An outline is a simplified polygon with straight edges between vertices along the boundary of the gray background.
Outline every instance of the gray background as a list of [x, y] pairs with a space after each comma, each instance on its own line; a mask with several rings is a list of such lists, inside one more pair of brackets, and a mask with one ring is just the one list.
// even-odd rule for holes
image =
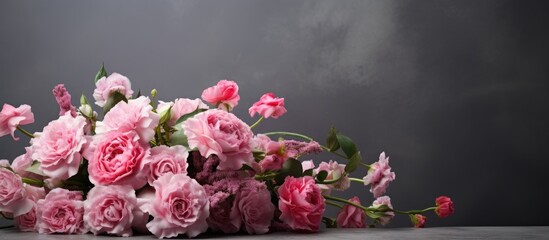
[[[58, 109], [50, 90], [58, 83], [65, 83], [76, 105], [81, 92], [90, 98], [94, 88], [93, 77], [102, 61], [109, 72], [116, 71], [129, 77], [136, 91], [148, 92], [157, 87], [161, 99], [170, 100], [179, 97], [199, 97], [202, 90], [222, 79], [234, 79], [240, 86], [241, 101], [234, 112], [248, 123], [254, 122], [247, 114], [247, 108], [264, 93], [270, 91], [286, 98], [288, 113], [278, 120], [266, 120], [256, 131], [286, 130], [304, 133], [323, 141], [329, 127], [333, 125], [355, 140], [368, 162], [376, 161], [380, 151], [386, 151], [397, 176], [388, 191], [396, 208], [405, 209], [429, 207], [438, 195], [450, 195], [456, 204], [456, 215], [440, 221], [434, 214], [428, 215], [428, 226], [457, 225], [548, 225], [549, 221], [544, 212], [548, 191], [544, 174], [548, 166], [549, 121], [548, 102], [549, 8], [547, 2], [534, 1], [185, 1], [0, 1], [0, 70], [1, 76], [0, 103], [31, 104], [38, 122], [25, 128], [39, 132], [45, 124], [57, 117]], [[0, 138], [0, 157], [11, 160], [23, 152], [28, 140], [23, 136], [16, 144], [8, 137]], [[366, 204], [373, 200], [367, 188], [356, 185], [340, 196], [358, 195]], [[401, 216], [390, 226], [409, 226], [407, 217]], [[321, 155], [314, 160], [328, 160], [329, 156]]]

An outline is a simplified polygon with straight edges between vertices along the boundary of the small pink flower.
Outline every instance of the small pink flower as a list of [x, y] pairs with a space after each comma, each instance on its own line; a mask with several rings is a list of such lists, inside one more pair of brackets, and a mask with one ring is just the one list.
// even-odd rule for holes
[[410, 216], [415, 228], [424, 228], [427, 217], [423, 216], [425, 215], [417, 214], [413, 214], [415, 215]]
[[174, 126], [179, 118], [185, 115], [193, 112], [198, 109], [208, 109], [208, 106], [202, 102], [203, 101], [197, 98], [193, 100], [186, 98], [179, 98], [172, 102], [164, 102], [160, 101], [157, 108], [157, 112], [160, 114], [168, 110], [171, 106], [171, 112], [170, 119], [166, 122], [170, 126]]
[[86, 124], [86, 120], [83, 116], [72, 117], [69, 112], [51, 122], [44, 128], [42, 132], [36, 132], [36, 137], [31, 140], [32, 146], [32, 158], [40, 161], [40, 170], [50, 177], [56, 179], [65, 180], [77, 174], [82, 158], [81, 151], [83, 150], [83, 146], [87, 141], [84, 132], [84, 127]]
[[37, 201], [44, 198], [46, 194], [44, 188], [40, 188], [24, 184], [28, 194], [27, 198], [33, 201], [33, 206], [31, 210], [25, 214], [18, 216], [14, 218], [14, 224], [16, 228], [20, 231], [28, 232], [32, 232], [36, 231], [37, 214]]
[[128, 102], [121, 101], [110, 110], [105, 116], [102, 122], [97, 122], [96, 133], [99, 134], [115, 131], [121, 132], [134, 131], [138, 134], [142, 143], [147, 144], [154, 138], [155, 133], [154, 129], [158, 124], [160, 118], [158, 114], [154, 113], [149, 98], [142, 96], [136, 99], [128, 100]]
[[[366, 216], [363, 210], [354, 206], [350, 205], [345, 205], [340, 211], [337, 216], [336, 221], [338, 227], [343, 228], [362, 228], [366, 227], [365, 220]], [[361, 205], [359, 198], [355, 196], [348, 201]]]
[[38, 217], [37, 222], [37, 228], [39, 233], [44, 234], [60, 233], [73, 234], [82, 234], [87, 231], [84, 225], [83, 214], [84, 216], [84, 208], [82, 200], [82, 196], [80, 192], [72, 191], [60, 188], [57, 188], [52, 190], [47, 194], [45, 199], [38, 200], [37, 205], [37, 213]]
[[389, 185], [389, 183], [395, 179], [395, 173], [391, 172], [391, 168], [389, 165], [389, 158], [385, 156], [385, 152], [382, 152], [379, 157], [379, 161], [374, 163], [368, 171], [367, 175], [363, 178], [364, 182], [364, 185], [371, 185], [370, 191], [374, 196], [376, 198], [384, 194]]
[[155, 218], [147, 224], [147, 228], [158, 238], [168, 238], [177, 236], [180, 234], [185, 234], [189, 237], [194, 237], [208, 229], [208, 225], [206, 221], [209, 215], [209, 204], [208, 197], [203, 187], [194, 180], [183, 174], [175, 174], [167, 173], [156, 180], [153, 185], [156, 191], [154, 200], [148, 204], [141, 206], [142, 210], [151, 214]]
[[94, 91], [93, 96], [96, 101], [97, 106], [103, 107], [109, 98], [114, 92], [118, 92], [122, 94], [127, 98], [129, 98], [132, 96], [133, 92], [131, 88], [131, 84], [128, 78], [120, 74], [116, 73], [112, 73], [109, 77], [103, 77], [96, 82], [96, 88]]
[[262, 96], [258, 102], [254, 103], [252, 107], [250, 107], [249, 112], [250, 116], [252, 117], [257, 113], [263, 117], [266, 118], [272, 117], [276, 119], [281, 116], [287, 112], [286, 108], [284, 106], [284, 98], [280, 98], [276, 97], [273, 93], [267, 93]]
[[274, 215], [275, 207], [271, 201], [271, 195], [264, 183], [253, 180], [247, 182], [249, 186], [244, 186], [239, 192], [235, 201], [238, 205], [238, 211], [240, 214], [246, 230], [250, 234], [263, 234], [268, 232]]
[[[372, 207], [374, 208], [378, 208], [384, 205], [388, 206], [391, 209], [393, 209], [393, 207], [391, 203], [391, 200], [389, 196], [381, 196], [383, 197], [379, 197], [372, 203]], [[380, 223], [385, 226], [386, 225], [388, 224], [395, 215], [393, 211], [388, 211], [384, 212], [385, 216], [379, 218]]]
[[345, 164], [338, 164], [336, 161], [330, 160], [329, 163], [323, 162], [320, 163], [318, 168], [313, 171], [315, 175], [322, 171], [326, 171], [328, 174], [325, 180], [332, 180], [341, 179], [334, 184], [328, 184], [328, 188], [343, 191], [350, 187], [350, 181], [348, 176], [345, 170]]
[[200, 113], [189, 119], [183, 123], [184, 132], [188, 139], [189, 149], [197, 148], [202, 156], [208, 157], [214, 154], [219, 158], [220, 162], [217, 170], [237, 170], [241, 168], [243, 164], [251, 164], [253, 160], [251, 142], [253, 135], [249, 126], [239, 119], [234, 114], [224, 111], [215, 109]]
[[14, 133], [17, 127], [20, 126], [29, 124], [34, 123], [34, 116], [29, 105], [24, 104], [16, 108], [8, 104], [4, 104], [1, 112], [0, 113], [0, 137], [10, 134], [15, 141], [19, 141], [19, 137], [15, 137]]
[[284, 161], [285, 160], [277, 155], [266, 155], [259, 163], [260, 167], [262, 172], [271, 171], [276, 171], [280, 170], [283, 167]]
[[21, 177], [17, 175], [11, 171], [3, 167], [0, 167], [0, 212], [12, 213], [14, 217], [22, 215], [28, 212], [32, 209], [33, 205], [33, 201], [27, 197], [28, 193], [24, 187]]
[[151, 185], [158, 178], [166, 173], [172, 173], [176, 174], [181, 173], [186, 175], [188, 166], [187, 159], [189, 154], [185, 147], [177, 145], [172, 147], [162, 146], [155, 147], [151, 149], [150, 173], [147, 177], [148, 183]]
[[147, 182], [146, 177], [149, 171], [150, 155], [150, 150], [147, 145], [143, 146], [140, 142], [139, 136], [134, 132], [128, 132], [124, 133], [114, 131], [106, 134], [94, 136], [94, 140], [84, 153], [89, 162], [88, 169], [90, 181], [95, 185], [131, 185], [134, 189], [138, 189], [144, 186]]
[[454, 213], [454, 205], [452, 201], [449, 197], [445, 196], [440, 196], [436, 198], [436, 207], [435, 212], [439, 217], [444, 218], [448, 217]]
[[106, 186], [97, 185], [89, 191], [87, 198], [84, 202], [84, 206], [85, 212], [84, 217], [84, 221], [88, 229], [95, 235], [104, 233], [127, 237], [132, 235], [132, 226], [134, 219], [135, 212], [141, 212], [137, 204], [137, 200], [134, 189], [130, 185]]
[[63, 84], [57, 84], [59, 85], [55, 86], [52, 92], [55, 97], [58, 104], [60, 108], [60, 112], [59, 115], [61, 116], [65, 115], [66, 112], [70, 112], [70, 113], [72, 117], [76, 117], [76, 109], [71, 103], [71, 96]]
[[234, 81], [224, 80], [220, 80], [216, 85], [208, 88], [204, 90], [201, 97], [205, 101], [211, 104], [215, 105], [219, 108], [229, 111], [236, 107], [240, 98], [238, 91], [239, 87]]
[[267, 135], [261, 134], [257, 134], [252, 140], [251, 144], [253, 149], [259, 151], [265, 152], [266, 155], [275, 154], [281, 155], [281, 153], [284, 149], [284, 143], [282, 142], [274, 141], [270, 139]]
[[309, 176], [298, 178], [288, 176], [278, 190], [279, 200], [278, 208], [281, 211], [280, 220], [289, 226], [293, 231], [302, 231], [315, 232], [319, 231], [322, 218], [325, 207], [325, 201], [322, 195], [321, 190], [315, 183], [315, 180]]

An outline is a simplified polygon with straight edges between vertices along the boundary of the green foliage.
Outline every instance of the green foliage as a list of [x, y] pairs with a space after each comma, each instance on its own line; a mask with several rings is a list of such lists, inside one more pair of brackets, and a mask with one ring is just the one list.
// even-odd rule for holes
[[106, 114], [117, 104], [121, 101], [128, 102], [127, 98], [121, 93], [119, 92], [114, 92], [108, 99], [103, 108], [104, 115], [105, 114]]
[[104, 66], [104, 63], [102, 63], [101, 67], [97, 73], [95, 77], [95, 82], [96, 82], [103, 77], [107, 77], [107, 73]]

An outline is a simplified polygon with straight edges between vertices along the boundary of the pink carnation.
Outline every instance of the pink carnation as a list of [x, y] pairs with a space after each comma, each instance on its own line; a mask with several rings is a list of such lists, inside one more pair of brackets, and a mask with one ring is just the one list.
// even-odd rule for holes
[[134, 132], [129, 132], [123, 133], [114, 131], [106, 134], [94, 136], [94, 140], [90, 146], [85, 150], [85, 156], [89, 161], [88, 169], [90, 181], [95, 185], [109, 185], [113, 184], [120, 185], [131, 185], [134, 189], [138, 189], [142, 187], [147, 183], [146, 176], [149, 170], [150, 157], [149, 146], [141, 144], [139, 136]]
[[61, 116], [65, 115], [66, 112], [70, 112], [70, 113], [72, 117], [76, 117], [76, 109], [71, 103], [71, 96], [63, 84], [57, 84], [59, 85], [55, 86], [52, 92], [55, 97], [58, 104], [60, 108], [60, 112], [59, 115]]
[[16, 108], [8, 104], [4, 104], [1, 112], [0, 113], [0, 137], [10, 134], [14, 140], [18, 141], [20, 139], [17, 137], [15, 137], [14, 133], [17, 127], [20, 126], [29, 124], [34, 123], [34, 116], [29, 105], [24, 104]]
[[197, 148], [202, 156], [208, 157], [214, 154], [220, 159], [218, 170], [237, 170], [241, 168], [244, 163], [250, 165], [253, 160], [251, 145], [251, 140], [253, 136], [249, 126], [236, 117], [234, 114], [219, 110], [213, 109], [196, 115], [183, 123], [183, 127], [185, 134], [188, 138], [189, 148]]
[[239, 86], [233, 81], [224, 80], [220, 80], [216, 85], [208, 88], [204, 90], [201, 97], [205, 101], [211, 104], [215, 105], [219, 108], [229, 111], [236, 107], [240, 98], [238, 92]]
[[278, 190], [279, 200], [278, 206], [281, 213], [279, 218], [293, 230], [298, 231], [302, 231], [315, 232], [319, 231], [322, 218], [325, 208], [325, 201], [322, 195], [321, 190], [315, 183], [315, 180], [309, 176], [298, 178], [288, 176]]
[[[336, 218], [337, 226], [341, 228], [363, 228], [367, 226], [365, 222], [366, 216], [363, 210], [354, 206], [347, 204], [341, 209]], [[348, 201], [361, 205], [359, 198], [355, 196]]]
[[284, 162], [285, 162], [284, 159], [277, 155], [266, 155], [259, 163], [260, 167], [262, 172], [271, 171], [276, 171], [280, 170], [283, 166]]
[[47, 194], [45, 199], [38, 200], [37, 205], [37, 213], [38, 217], [37, 222], [37, 228], [39, 233], [51, 234], [53, 233], [82, 234], [86, 232], [83, 219], [84, 209], [81, 192], [71, 191], [61, 188], [57, 188], [52, 190]]
[[162, 146], [155, 147], [151, 149], [151, 153], [150, 172], [147, 176], [148, 183], [151, 185], [158, 178], [166, 173], [172, 173], [176, 174], [181, 173], [186, 175], [188, 166], [187, 159], [189, 154], [185, 147], [177, 145], [172, 147]]
[[21, 177], [17, 175], [11, 171], [3, 167], [0, 167], [0, 212], [4, 212], [14, 214], [12, 215], [16, 217], [24, 214], [28, 212], [32, 209], [33, 205], [33, 201], [27, 198], [28, 194], [26, 190], [23, 186]]
[[238, 205], [238, 211], [244, 224], [246, 231], [250, 234], [263, 234], [268, 232], [274, 215], [275, 207], [271, 201], [271, 195], [266, 186], [263, 182], [259, 182], [255, 180], [251, 179], [244, 182], [244, 185], [239, 192], [235, 201]]
[[448, 217], [454, 213], [454, 205], [452, 201], [449, 197], [445, 196], [440, 196], [436, 198], [436, 207], [435, 212], [439, 217], [444, 218]]
[[46, 194], [44, 188], [41, 188], [28, 185], [25, 184], [25, 188], [28, 194], [27, 198], [33, 201], [33, 205], [32, 209], [28, 212], [22, 215], [18, 216], [14, 218], [14, 224], [16, 228], [20, 231], [31, 232], [36, 231], [37, 214], [37, 201], [44, 198]]
[[367, 175], [363, 178], [364, 182], [364, 185], [371, 185], [370, 191], [374, 196], [376, 198], [384, 194], [389, 185], [389, 183], [395, 179], [395, 173], [391, 172], [391, 168], [389, 165], [389, 158], [385, 156], [385, 152], [382, 152], [379, 157], [379, 161], [374, 163], [368, 171]]
[[96, 82], [96, 88], [94, 91], [93, 96], [96, 101], [97, 106], [103, 107], [109, 98], [114, 92], [118, 92], [125, 96], [126, 98], [130, 98], [132, 96], [133, 92], [131, 88], [131, 84], [128, 78], [120, 74], [116, 73], [112, 73], [109, 77], [103, 77]]
[[104, 233], [127, 237], [132, 235], [132, 227], [135, 212], [141, 212], [137, 204], [137, 200], [134, 189], [130, 185], [108, 186], [104, 186], [98, 185], [90, 190], [84, 203], [85, 214], [84, 215], [84, 222], [89, 230], [96, 235]]
[[267, 93], [262, 96], [258, 102], [254, 103], [252, 107], [250, 107], [249, 112], [250, 116], [252, 117], [257, 113], [261, 115], [262, 117], [267, 118], [272, 117], [276, 119], [281, 116], [287, 112], [286, 108], [284, 106], [284, 98], [278, 98], [272, 93]]
[[[393, 207], [391, 203], [391, 200], [389, 196], [381, 196], [383, 197], [379, 197], [372, 203], [372, 207], [374, 208], [378, 208], [384, 205], [388, 206], [391, 209], [393, 209]], [[386, 225], [388, 224], [395, 215], [393, 211], [388, 211], [384, 212], [385, 216], [379, 218], [380, 223], [385, 226]]]
[[155, 133], [154, 129], [158, 124], [160, 118], [158, 114], [154, 113], [149, 98], [142, 96], [138, 98], [130, 100], [127, 103], [122, 101], [115, 105], [105, 116], [102, 122], [97, 122], [96, 133], [99, 134], [115, 131], [121, 132], [134, 131], [138, 134], [142, 143], [146, 144], [154, 138]]
[[410, 217], [415, 228], [423, 228], [425, 227], [425, 223], [427, 219], [427, 217], [423, 215], [419, 214], [415, 214], [411, 216]]
[[147, 228], [158, 238], [168, 238], [177, 236], [180, 234], [185, 234], [189, 237], [194, 237], [208, 229], [208, 225], [206, 221], [209, 215], [209, 204], [208, 197], [203, 187], [194, 180], [187, 176], [182, 174], [175, 174], [167, 173], [156, 180], [153, 185], [156, 191], [154, 200], [148, 204], [141, 206], [142, 210], [151, 214], [155, 218], [147, 224]]
[[84, 132], [84, 127], [86, 124], [86, 120], [83, 116], [72, 117], [69, 112], [51, 122], [43, 129], [43, 132], [36, 132], [36, 137], [31, 140], [32, 146], [32, 158], [40, 161], [40, 170], [50, 177], [56, 179], [65, 180], [77, 174], [82, 158], [83, 145], [87, 142]]
[[174, 126], [179, 118], [185, 115], [193, 112], [198, 109], [208, 109], [208, 106], [201, 101], [201, 100], [197, 98], [193, 100], [186, 98], [179, 98], [172, 102], [164, 102], [160, 101], [157, 108], [157, 112], [161, 114], [166, 111], [171, 107], [171, 114], [169, 119], [166, 123], [170, 126]]
[[338, 164], [336, 161], [330, 160], [329, 163], [323, 162], [320, 163], [318, 168], [313, 171], [315, 175], [322, 171], [326, 171], [328, 174], [325, 180], [332, 180], [341, 179], [334, 184], [328, 184], [328, 188], [343, 191], [350, 187], [350, 181], [348, 176], [345, 170], [345, 164]]

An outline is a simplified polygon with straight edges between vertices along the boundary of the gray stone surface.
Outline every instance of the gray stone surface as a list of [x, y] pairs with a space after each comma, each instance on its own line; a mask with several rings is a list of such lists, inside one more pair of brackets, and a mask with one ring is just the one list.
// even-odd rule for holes
[[[195, 239], [210, 239], [214, 238], [235, 239], [277, 239], [281, 238], [304, 239], [387, 239], [548, 239], [549, 235], [549, 226], [541, 227], [438, 227], [421, 229], [409, 228], [388, 228], [366, 229], [332, 229], [313, 234], [303, 234], [280, 232], [257, 236], [241, 235], [224, 236], [218, 235], [213, 235], [201, 236]], [[111, 238], [107, 236], [95, 236], [90, 234], [82, 235], [41, 235], [34, 233], [22, 233], [12, 229], [0, 230], [0, 239], [19, 240], [26, 240], [30, 239], [43, 240], [81, 240], [102, 239]], [[154, 239], [154, 236], [136, 236], [131, 238], [132, 240], [149, 239]]]

